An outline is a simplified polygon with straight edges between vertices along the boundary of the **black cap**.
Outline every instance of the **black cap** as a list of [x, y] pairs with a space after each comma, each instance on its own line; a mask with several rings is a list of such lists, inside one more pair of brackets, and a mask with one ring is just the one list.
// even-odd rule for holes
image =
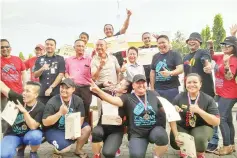
[[64, 84], [68, 87], [75, 87], [76, 86], [72, 79], [68, 78], [64, 79], [60, 84], [60, 85]]
[[186, 44], [189, 40], [193, 39], [196, 40], [200, 42], [201, 45], [202, 43], [202, 39], [201, 35], [197, 32], [192, 32], [194, 33], [191, 33], [189, 37], [186, 41]]
[[224, 41], [219, 44], [224, 44], [233, 46], [235, 49], [235, 53], [237, 56], [237, 38], [234, 36], [230, 36], [226, 37]]
[[141, 74], [138, 74], [134, 76], [132, 82], [134, 82], [132, 83], [137, 82], [141, 80], [146, 81], [146, 77], [145, 76]]

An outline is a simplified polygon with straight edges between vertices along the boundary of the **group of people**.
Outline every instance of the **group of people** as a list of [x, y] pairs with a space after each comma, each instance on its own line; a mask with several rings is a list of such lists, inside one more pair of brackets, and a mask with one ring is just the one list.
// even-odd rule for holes
[[[105, 39], [114, 36], [126, 33], [132, 12], [127, 9], [127, 17], [121, 30], [115, 34], [112, 24], [107, 24], [103, 27], [106, 38], [97, 40], [94, 52], [85, 46], [90, 38], [88, 33], [82, 32], [74, 43], [75, 56], [65, 58], [55, 53], [56, 45], [56, 39], [48, 38], [45, 42], [45, 46], [39, 44], [35, 48], [36, 56], [24, 62], [18, 57], [11, 55], [11, 49], [10, 42], [6, 39], [1, 39], [1, 101], [2, 110], [8, 101], [13, 101], [20, 111], [12, 127], [3, 122], [4, 137], [1, 142], [1, 158], [24, 157], [24, 150], [27, 145], [31, 146], [30, 158], [38, 158], [37, 152], [44, 136], [46, 141], [54, 146], [54, 157], [62, 157], [62, 153], [69, 152], [72, 144], [76, 143], [75, 156], [85, 158], [89, 155], [82, 150], [91, 134], [92, 138], [92, 150], [94, 158], [100, 158], [102, 154], [107, 158], [114, 157], [119, 150], [123, 138], [125, 125], [127, 129], [129, 144], [129, 154], [131, 158], [145, 158], [148, 143], [154, 144], [153, 154], [155, 158], [161, 157], [167, 152], [169, 141], [173, 148], [179, 150], [184, 143], [179, 136], [179, 132], [188, 133], [194, 137], [195, 145], [198, 158], [204, 158], [206, 149], [220, 155], [226, 155], [235, 151], [234, 140], [235, 133], [233, 125], [231, 109], [237, 101], [237, 40], [235, 36], [237, 30], [237, 26], [232, 27], [233, 36], [227, 37], [221, 44], [223, 54], [215, 55], [212, 42], [209, 43], [209, 49], [201, 49], [202, 39], [200, 33], [192, 32], [186, 42], [191, 52], [182, 58], [180, 53], [172, 49], [168, 35], [155, 35], [157, 45], [151, 45], [151, 35], [148, 31], [142, 34], [143, 46], [139, 48], [131, 47], [125, 52], [108, 52]], [[94, 128], [90, 123], [89, 114], [92, 95], [98, 96], [98, 106], [106, 102], [118, 107], [118, 115], [116, 120], [119, 125], [106, 125], [102, 123], [103, 108], [99, 109], [99, 122]], [[65, 139], [65, 118], [67, 114], [81, 112], [81, 136], [77, 138]], [[164, 97], [174, 105], [176, 110], [180, 113], [181, 120], [176, 122], [170, 122], [171, 131], [169, 140], [166, 130], [166, 119], [165, 112], [158, 96]], [[137, 62], [140, 49], [147, 49], [157, 47], [159, 51], [154, 55], [150, 65], [142, 65]], [[219, 124], [223, 139], [223, 147], [216, 150], [217, 131]], [[180, 84], [179, 77], [183, 72], [185, 77], [184, 83], [186, 91], [180, 93], [178, 88]], [[25, 69], [30, 69], [31, 77], [29, 82], [25, 76]], [[213, 83], [212, 70], [215, 74], [215, 84]], [[180, 152], [181, 157], [188, 156]], [[216, 64], [211, 64], [213, 59]]]

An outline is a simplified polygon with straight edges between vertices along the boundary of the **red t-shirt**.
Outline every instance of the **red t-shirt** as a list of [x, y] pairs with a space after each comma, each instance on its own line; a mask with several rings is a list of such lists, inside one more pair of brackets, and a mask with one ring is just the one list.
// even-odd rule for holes
[[[233, 79], [229, 80], [226, 79], [224, 75], [225, 72], [224, 67], [223, 55], [224, 57], [223, 53], [222, 55], [213, 55], [212, 57], [215, 62], [219, 66], [215, 68], [215, 83], [216, 93], [220, 96], [226, 98], [231, 98], [229, 99], [237, 98], [237, 84], [235, 80], [235, 76]], [[237, 69], [237, 57], [233, 56], [231, 56], [229, 60], [229, 63], [232, 74], [234, 74], [236, 77]]]
[[35, 78], [32, 70], [34, 69], [34, 66], [37, 59], [36, 55], [35, 57], [33, 57], [29, 59], [26, 61], [25, 60], [25, 64], [26, 70], [30, 69], [30, 76], [31, 74], [30, 79], [32, 81], [34, 81], [39, 82], [39, 78]]
[[20, 58], [15, 56], [11, 56], [10, 58], [1, 57], [1, 80], [11, 89], [16, 92], [20, 94], [23, 92], [22, 75], [22, 71], [26, 70], [25, 69], [25, 66], [23, 62]]

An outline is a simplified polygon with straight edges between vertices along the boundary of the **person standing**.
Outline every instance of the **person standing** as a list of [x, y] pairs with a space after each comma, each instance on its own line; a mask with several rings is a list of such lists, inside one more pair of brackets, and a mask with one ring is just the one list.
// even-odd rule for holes
[[45, 41], [45, 43], [46, 55], [41, 56], [35, 61], [34, 75], [37, 79], [38, 77], [41, 84], [42, 85], [41, 90], [39, 97], [39, 99], [42, 103], [46, 104], [51, 97], [57, 94], [59, 94], [59, 84], [64, 76], [65, 70], [65, 62], [63, 57], [55, 54], [56, 45], [56, 41], [54, 39], [50, 38]]

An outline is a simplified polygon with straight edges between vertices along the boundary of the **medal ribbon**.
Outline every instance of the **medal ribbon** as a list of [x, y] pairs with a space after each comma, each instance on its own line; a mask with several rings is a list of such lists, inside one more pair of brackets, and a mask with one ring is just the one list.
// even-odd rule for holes
[[134, 92], [134, 94], [139, 101], [144, 107], [145, 111], [147, 111], [147, 95], [145, 93], [145, 103], [139, 98], [141, 97], [138, 97]]
[[[200, 96], [200, 93], [198, 93], [197, 97], [196, 97], [194, 105], [197, 104], [198, 101]], [[190, 106], [194, 104], [191, 103], [191, 98], [188, 92], [188, 101]], [[195, 113], [192, 113], [192, 118], [194, 114]]]
[[36, 106], [37, 104], [37, 100], [36, 102], [31, 109], [31, 110], [28, 111], [28, 113], [32, 112]]

